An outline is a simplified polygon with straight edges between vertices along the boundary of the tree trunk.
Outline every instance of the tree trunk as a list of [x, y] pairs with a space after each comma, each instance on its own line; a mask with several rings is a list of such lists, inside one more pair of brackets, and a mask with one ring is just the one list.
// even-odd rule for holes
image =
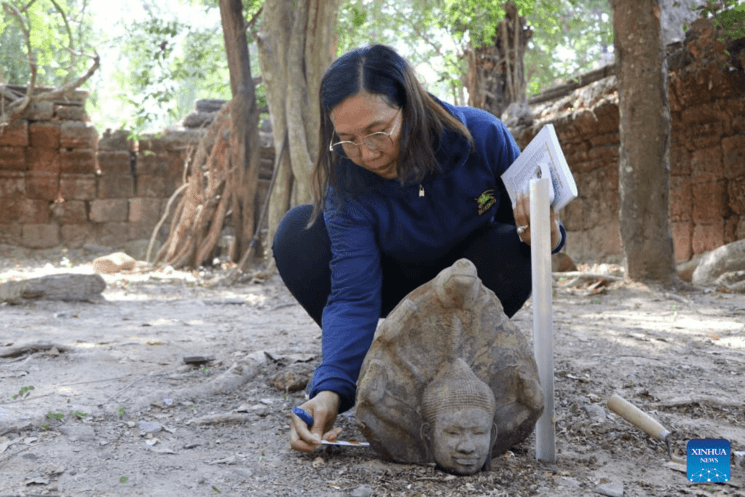
[[278, 176], [270, 199], [268, 245], [270, 245], [279, 222], [291, 206], [311, 202], [311, 195], [309, 178], [318, 152], [318, 132], [320, 125], [318, 94], [321, 77], [333, 59], [333, 51], [338, 0], [266, 0], [263, 17], [256, 41], [259, 48], [259, 58], [267, 92], [267, 99], [271, 115], [275, 148], [280, 146], [286, 129], [289, 143], [286, 154], [279, 166]]
[[619, 213], [621, 237], [624, 251], [627, 277], [633, 280], [652, 280], [667, 284], [672, 283], [675, 276], [674, 250], [668, 213], [670, 161], [669, 153], [671, 128], [667, 88], [667, 69], [664, 48], [661, 41], [659, 0], [613, 0], [614, 39], [619, 95], [620, 131], [619, 189]]
[[254, 234], [254, 199], [257, 187], [259, 164], [259, 144], [258, 127], [259, 113], [255, 95], [255, 88], [251, 75], [250, 63], [245, 24], [242, 11], [243, 7], [241, 0], [220, 0], [219, 4], [229, 69], [232, 95], [230, 118], [230, 146], [231, 172], [228, 176], [229, 185], [225, 194], [233, 197], [232, 223], [235, 231], [234, 247], [231, 251], [237, 261], [247, 249]]
[[511, 103], [524, 101], [526, 86], [524, 64], [524, 57], [528, 42], [532, 35], [532, 31], [526, 24], [525, 18], [519, 16], [514, 2], [508, 2], [505, 6], [506, 17], [500, 21], [495, 34], [493, 44], [475, 48], [470, 46], [467, 56], [469, 64], [468, 84], [469, 96], [469, 105], [486, 110], [499, 118]]

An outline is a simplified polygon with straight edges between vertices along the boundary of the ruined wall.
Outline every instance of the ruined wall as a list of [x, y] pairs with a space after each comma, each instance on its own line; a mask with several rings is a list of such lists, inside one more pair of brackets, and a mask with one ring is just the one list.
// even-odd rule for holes
[[[733, 55], [734, 65], [723, 68], [716, 55], [722, 53], [724, 46], [715, 41], [714, 35], [706, 23], [697, 23], [683, 43], [668, 47], [669, 97], [672, 124], [669, 210], [677, 262], [689, 260], [692, 256], [745, 237], [745, 72], [741, 61], [745, 61], [745, 39], [732, 43], [729, 48]], [[530, 126], [512, 130], [519, 144], [523, 148], [545, 123], [553, 123], [578, 186], [579, 197], [564, 210], [562, 217], [570, 236], [566, 251], [577, 261], [617, 262], [623, 259], [618, 212], [619, 205], [618, 176], [619, 118], [616, 76], [609, 76], [548, 102], [537, 99], [532, 106], [536, 121]]]
[[[127, 131], [105, 131], [101, 137], [85, 115], [84, 106], [87, 92], [78, 91], [72, 97], [59, 101], [43, 102], [30, 109], [16, 125], [7, 127], [0, 137], [0, 244], [37, 249], [56, 247], [79, 248], [89, 244], [118, 249], [126, 248], [141, 259], [154, 229], [164, 213], [168, 199], [183, 182], [184, 165], [190, 151], [195, 149], [209, 124], [225, 101], [197, 101], [194, 112], [159, 133], [144, 134], [138, 142], [127, 141]], [[265, 196], [272, 170], [274, 152], [270, 133], [262, 132], [261, 170], [259, 192]], [[158, 240], [164, 241], [171, 226], [167, 219], [159, 231]]]

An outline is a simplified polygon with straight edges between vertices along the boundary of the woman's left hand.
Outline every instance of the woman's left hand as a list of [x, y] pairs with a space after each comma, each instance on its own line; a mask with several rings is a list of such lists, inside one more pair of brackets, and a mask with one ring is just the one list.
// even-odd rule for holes
[[[518, 236], [522, 242], [530, 245], [531, 241], [530, 224], [530, 200], [529, 193], [518, 196], [515, 207], [513, 212], [517, 228]], [[559, 243], [561, 239], [558, 217], [554, 210], [551, 207], [550, 212], [551, 240], [551, 247], [556, 247]]]

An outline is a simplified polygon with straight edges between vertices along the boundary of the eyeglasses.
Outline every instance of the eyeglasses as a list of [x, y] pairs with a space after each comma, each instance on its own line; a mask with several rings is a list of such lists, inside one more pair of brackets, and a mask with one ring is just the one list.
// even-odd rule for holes
[[[329, 146], [329, 151], [334, 151], [341, 155], [342, 153], [349, 157], [357, 157], [361, 155], [361, 145], [364, 145], [370, 152], [378, 152], [392, 143], [391, 135], [395, 132], [397, 122], [389, 132], [382, 131], [369, 134], [363, 137], [360, 144], [350, 141], [340, 141], [336, 143], [331, 142]], [[401, 110], [401, 108], [392, 119], [391, 122], [397, 117]]]

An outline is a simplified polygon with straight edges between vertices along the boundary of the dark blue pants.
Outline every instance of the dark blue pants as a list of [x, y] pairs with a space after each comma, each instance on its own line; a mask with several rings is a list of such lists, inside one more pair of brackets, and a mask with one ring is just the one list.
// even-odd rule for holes
[[[514, 226], [506, 224], [494, 224], [478, 230], [457, 245], [435, 264], [416, 266], [400, 263], [394, 258], [382, 255], [381, 259], [383, 279], [381, 317], [385, 317], [409, 292], [432, 279], [443, 269], [464, 257], [473, 262], [484, 285], [492, 290], [500, 300], [508, 317], [516, 313], [530, 296], [532, 283], [531, 278], [530, 247], [519, 240]], [[313, 319], [322, 327], [322, 314], [331, 290], [331, 278], [330, 263], [332, 256], [330, 243], [323, 216], [319, 217], [310, 229], [304, 229], [312, 212], [312, 205], [301, 205], [290, 210], [279, 225], [273, 244], [273, 253], [278, 271], [286, 286]]]

